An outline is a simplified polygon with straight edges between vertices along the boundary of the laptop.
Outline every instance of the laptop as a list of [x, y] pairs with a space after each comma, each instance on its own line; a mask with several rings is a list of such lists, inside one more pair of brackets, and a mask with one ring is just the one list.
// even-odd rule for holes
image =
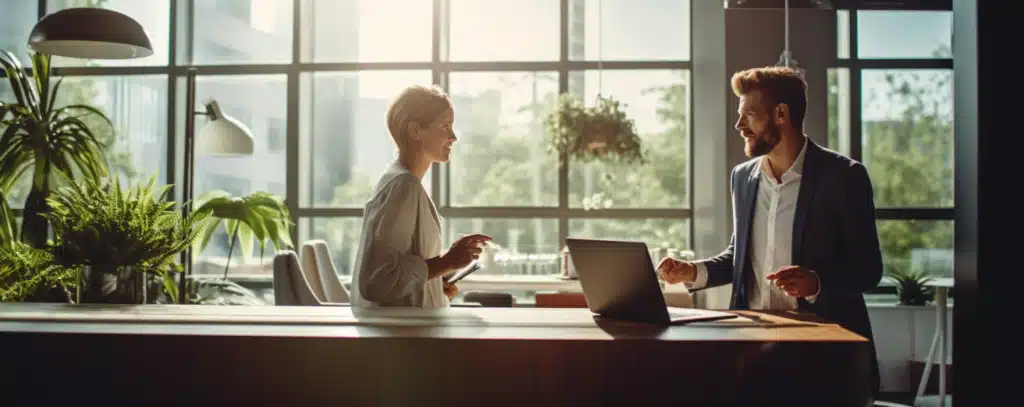
[[623, 241], [577, 238], [569, 237], [566, 241], [570, 257], [575, 267], [584, 296], [591, 311], [605, 318], [662, 325], [675, 325], [693, 322], [736, 318], [737, 314], [711, 310], [667, 307], [647, 245], [638, 241]]

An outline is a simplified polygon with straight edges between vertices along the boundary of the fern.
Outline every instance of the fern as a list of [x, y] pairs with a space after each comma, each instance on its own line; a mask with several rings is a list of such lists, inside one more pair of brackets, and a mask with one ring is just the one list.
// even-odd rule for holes
[[57, 244], [50, 246], [56, 260], [63, 265], [132, 266], [151, 272], [168, 265], [174, 256], [192, 244], [200, 230], [194, 226], [207, 215], [197, 212], [184, 218], [173, 202], [165, 201], [170, 187], [155, 188], [156, 176], [152, 176], [146, 184], [122, 188], [116, 175], [111, 179], [89, 180], [79, 183], [71, 183], [55, 192], [47, 201], [53, 210], [45, 215], [52, 225]]
[[43, 301], [49, 301], [59, 297], [65, 301], [70, 300], [76, 285], [77, 269], [65, 267], [55, 263], [52, 255], [46, 251], [33, 248], [26, 244], [19, 241], [12, 241], [0, 246], [0, 302]]

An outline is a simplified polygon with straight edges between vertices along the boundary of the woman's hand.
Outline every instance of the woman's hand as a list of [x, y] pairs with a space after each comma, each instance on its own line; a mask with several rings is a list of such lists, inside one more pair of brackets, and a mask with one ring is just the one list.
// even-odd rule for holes
[[443, 284], [443, 289], [446, 296], [448, 297], [449, 301], [453, 301], [454, 297], [458, 294], [458, 288], [455, 283], [448, 283], [446, 280]]
[[455, 241], [447, 252], [442, 256], [446, 264], [453, 269], [459, 269], [467, 266], [474, 260], [478, 259], [482, 250], [482, 246], [491, 240], [491, 237], [481, 234], [474, 234], [461, 237]]

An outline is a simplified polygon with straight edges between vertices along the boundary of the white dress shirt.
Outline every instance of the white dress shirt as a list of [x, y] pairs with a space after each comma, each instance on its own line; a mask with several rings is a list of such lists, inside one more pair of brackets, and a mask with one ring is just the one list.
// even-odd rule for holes
[[[789, 169], [781, 175], [781, 183], [773, 176], [766, 157], [762, 156], [759, 163], [761, 173], [751, 228], [750, 257], [754, 273], [754, 279], [749, 286], [749, 308], [755, 310], [789, 310], [797, 308], [797, 299], [788, 295], [765, 277], [782, 267], [792, 265], [792, 245], [794, 221], [802, 175], [804, 159], [808, 144], [805, 139], [803, 146]], [[697, 276], [692, 288], [700, 288], [706, 286], [708, 277], [706, 265], [702, 262], [696, 262]], [[820, 285], [819, 292], [805, 298], [813, 303], [820, 292]]]
[[444, 292], [441, 278], [428, 279], [428, 267], [425, 260], [441, 255], [442, 249], [440, 226], [440, 217], [419, 179], [399, 162], [395, 160], [381, 177], [364, 209], [361, 243], [356, 262], [357, 269], [352, 278], [351, 300], [353, 306], [399, 306], [429, 308], [449, 307], [450, 303]]

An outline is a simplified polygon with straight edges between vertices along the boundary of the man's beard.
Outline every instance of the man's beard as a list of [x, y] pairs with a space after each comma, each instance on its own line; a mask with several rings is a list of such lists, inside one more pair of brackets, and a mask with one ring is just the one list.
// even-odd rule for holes
[[781, 141], [781, 133], [778, 127], [773, 123], [769, 122], [764, 132], [754, 137], [754, 143], [747, 155], [751, 158], [758, 157], [768, 153]]

